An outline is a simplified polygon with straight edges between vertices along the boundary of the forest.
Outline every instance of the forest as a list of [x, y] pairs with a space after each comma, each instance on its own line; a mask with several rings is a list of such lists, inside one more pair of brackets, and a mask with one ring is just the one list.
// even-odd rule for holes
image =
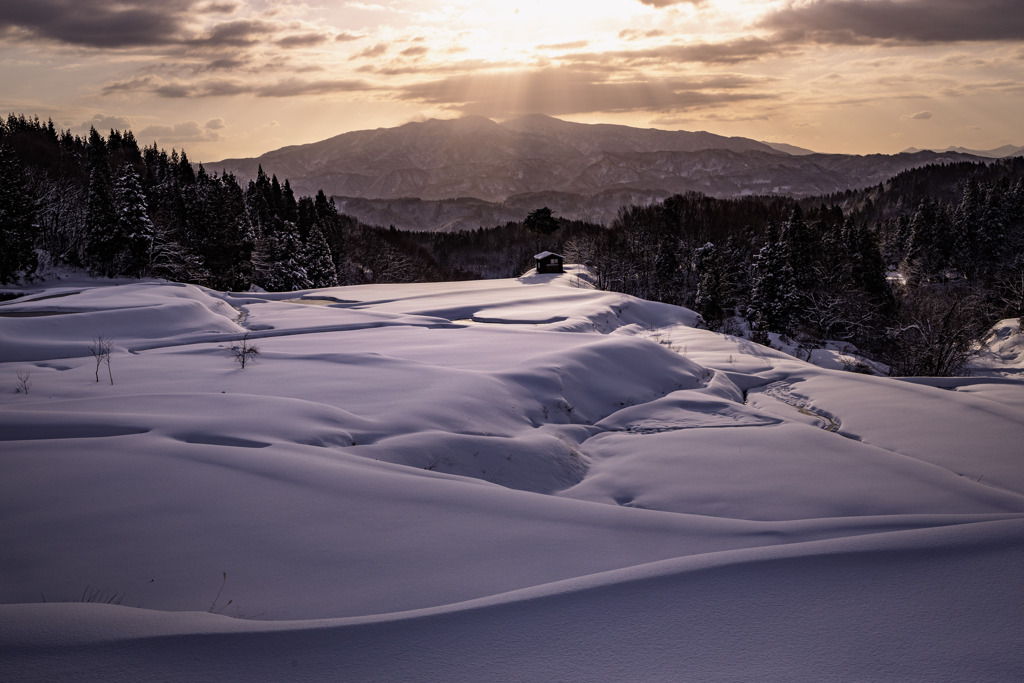
[[515, 277], [532, 266], [532, 254], [546, 248], [591, 267], [600, 288], [694, 308], [708, 328], [769, 343], [772, 332], [808, 351], [826, 341], [843, 342], [889, 367], [891, 375], [958, 375], [994, 321], [1024, 315], [1024, 159], [928, 166], [904, 172], [881, 185], [813, 199], [772, 196], [719, 199], [698, 194], [676, 195], [658, 204], [622, 207], [610, 226], [556, 218], [542, 230], [528, 220], [457, 233], [414, 233], [364, 224], [337, 211], [333, 201], [321, 191], [314, 197], [296, 197], [288, 181], [260, 172], [244, 186], [233, 176], [192, 164], [185, 153], [140, 146], [131, 131], [111, 130], [106, 138], [93, 128], [85, 138], [57, 130], [53, 123], [10, 114], [0, 127], [0, 283], [31, 279], [41, 268], [71, 266], [105, 277], [156, 277], [226, 290], [285, 291], [353, 284]]
[[367, 226], [339, 213], [322, 191], [315, 197], [296, 197], [287, 181], [261, 172], [243, 188], [233, 175], [209, 171], [188, 161], [187, 153], [140, 146], [131, 131], [111, 130], [106, 139], [93, 128], [85, 139], [35, 119], [11, 115], [0, 126], [0, 229], [5, 247], [0, 262], [0, 283], [31, 277], [41, 265], [73, 266], [104, 277], [154, 277], [204, 285], [215, 289], [245, 291], [254, 285], [272, 292], [368, 282], [405, 282], [453, 277], [440, 271], [415, 246], [401, 243], [395, 232]]

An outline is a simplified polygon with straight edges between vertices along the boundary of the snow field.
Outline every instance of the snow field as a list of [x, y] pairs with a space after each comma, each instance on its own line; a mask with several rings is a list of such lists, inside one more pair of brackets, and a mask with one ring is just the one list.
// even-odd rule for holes
[[[1019, 680], [1023, 672], [1024, 448], [1024, 388], [1017, 380], [976, 378], [935, 386], [819, 368], [746, 340], [696, 329], [692, 311], [589, 289], [572, 273], [496, 281], [351, 287], [282, 294], [227, 294], [171, 283], [75, 281], [43, 285], [0, 308], [0, 414], [0, 677], [125, 680], [214, 678], [393, 680]], [[87, 350], [98, 333], [113, 341], [112, 386]], [[243, 371], [225, 352], [247, 330], [261, 356]], [[87, 588], [123, 598], [120, 605], [74, 603]], [[15, 392], [18, 372], [32, 376], [29, 393]], [[1016, 358], [1007, 335], [999, 357]]]

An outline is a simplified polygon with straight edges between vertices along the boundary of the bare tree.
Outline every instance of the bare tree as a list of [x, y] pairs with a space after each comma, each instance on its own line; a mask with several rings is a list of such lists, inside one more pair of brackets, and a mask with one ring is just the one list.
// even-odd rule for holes
[[988, 328], [988, 317], [981, 299], [970, 293], [940, 288], [919, 288], [907, 292], [902, 299], [898, 324], [887, 331], [888, 343], [884, 359], [890, 366], [892, 375], [919, 376], [954, 376], [961, 372], [969, 360], [976, 354]]
[[50, 179], [44, 171], [37, 171], [28, 178], [34, 194], [39, 200], [37, 218], [39, 228], [38, 245], [56, 262], [75, 262], [84, 248], [86, 208], [87, 204], [84, 187], [71, 178]]
[[1022, 322], [1022, 329], [1024, 329], [1024, 266], [1002, 274], [998, 279], [996, 285], [996, 295], [999, 301], [1004, 307], [1003, 315], [1019, 318]]
[[219, 614], [233, 602], [232, 598], [222, 604], [218, 604], [221, 594], [226, 583], [226, 571], [222, 571], [222, 583], [208, 611], [213, 614]]
[[101, 365], [105, 363], [107, 367], [110, 384], [114, 384], [112, 376], [111, 363], [111, 354], [113, 341], [105, 338], [101, 333], [93, 336], [93, 342], [89, 348], [90, 353], [96, 361], [95, 372], [95, 381], [99, 383], [99, 373]]
[[21, 393], [28, 394], [32, 384], [30, 377], [31, 377], [31, 373], [27, 371], [18, 371], [17, 374], [16, 393]]
[[259, 356], [260, 352], [259, 347], [250, 343], [249, 338], [249, 334], [247, 331], [240, 340], [234, 344], [228, 347], [229, 355], [244, 369], [249, 362], [255, 362], [255, 358]]

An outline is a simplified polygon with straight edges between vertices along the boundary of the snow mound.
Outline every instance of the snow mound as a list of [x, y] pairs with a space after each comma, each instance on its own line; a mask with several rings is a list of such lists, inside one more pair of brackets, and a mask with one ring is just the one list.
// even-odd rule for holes
[[113, 342], [117, 351], [130, 350], [157, 339], [163, 344], [185, 343], [206, 339], [213, 335], [240, 334], [245, 331], [235, 320], [239, 313], [225, 302], [194, 286], [144, 282], [108, 286], [96, 285], [77, 288], [61, 288], [56, 293], [26, 296], [0, 305], [0, 357], [7, 361], [31, 361], [88, 356], [92, 338], [98, 334]]
[[983, 343], [978, 355], [969, 364], [970, 375], [1020, 376], [1024, 369], [1024, 332], [1021, 328], [1019, 319], [1005, 319], [993, 326]]

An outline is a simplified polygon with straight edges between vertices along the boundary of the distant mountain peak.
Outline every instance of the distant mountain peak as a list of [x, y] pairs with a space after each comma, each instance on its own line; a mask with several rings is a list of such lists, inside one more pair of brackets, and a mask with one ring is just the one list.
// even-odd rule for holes
[[994, 159], [1020, 156], [1024, 155], [1024, 146], [1015, 146], [1007, 144], [1000, 147], [988, 150], [976, 150], [959, 146], [950, 146], [943, 149], [938, 149], [930, 148], [922, 149], [914, 147], [908, 148], [901, 153], [912, 154], [927, 151], [939, 153], [956, 153]]

